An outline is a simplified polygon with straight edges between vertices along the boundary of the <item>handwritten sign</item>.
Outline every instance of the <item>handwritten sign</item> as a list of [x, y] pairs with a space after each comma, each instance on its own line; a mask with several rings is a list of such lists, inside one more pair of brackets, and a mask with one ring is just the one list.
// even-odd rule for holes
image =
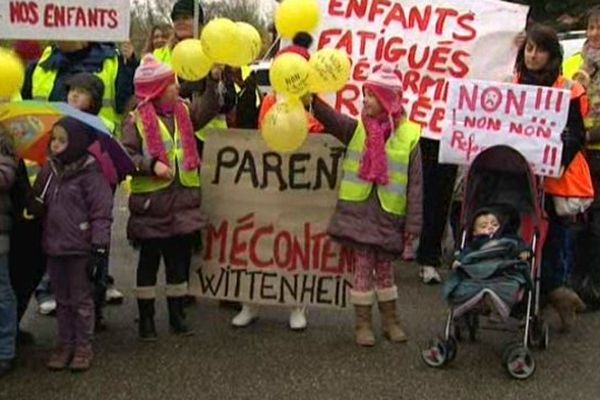
[[470, 164], [477, 155], [486, 148], [496, 145], [507, 145], [519, 151], [531, 164], [536, 174], [555, 177], [559, 175], [561, 162], [562, 146], [561, 135], [567, 123], [570, 98], [569, 90], [533, 86], [479, 81], [453, 80], [450, 84], [445, 123], [440, 146], [440, 163]]
[[205, 143], [202, 173], [203, 211], [209, 220], [209, 225], [204, 235], [202, 265], [194, 267], [190, 283], [192, 293], [209, 297], [236, 301], [283, 305], [308, 304], [340, 308], [347, 306], [347, 292], [351, 287], [352, 253], [336, 244], [328, 237], [326, 230], [337, 201], [337, 194], [342, 171], [343, 145], [330, 135], [311, 136], [299, 151], [284, 155], [268, 150], [258, 131], [240, 131], [230, 130], [210, 133]]
[[344, 50], [351, 57], [353, 64], [351, 82], [334, 96], [329, 96], [328, 101], [339, 110], [352, 116], [358, 116], [361, 110], [362, 84], [370, 74], [385, 65], [394, 66], [403, 85], [405, 100], [405, 109], [411, 120], [425, 127], [423, 136], [438, 140], [441, 134], [448, 88], [447, 78], [464, 78], [502, 81], [511, 76], [517, 49], [514, 43], [516, 35], [524, 29], [528, 7], [495, 0], [408, 0], [399, 1], [379, 0], [319, 0], [323, 16], [320, 28], [316, 34], [316, 49], [333, 47]]
[[100, 41], [104, 42], [129, 40], [130, 20], [130, 2], [121, 0], [4, 0], [0, 4], [0, 37], [6, 39], [29, 39], [87, 41]]

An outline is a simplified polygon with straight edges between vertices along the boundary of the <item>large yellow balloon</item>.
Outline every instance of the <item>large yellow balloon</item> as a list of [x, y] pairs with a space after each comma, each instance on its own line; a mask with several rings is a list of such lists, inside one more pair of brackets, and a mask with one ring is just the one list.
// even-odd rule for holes
[[314, 93], [334, 93], [342, 89], [349, 80], [351, 73], [351, 63], [349, 58], [346, 53], [341, 50], [333, 49], [322, 49], [312, 55], [309, 64], [311, 66], [310, 91]]
[[306, 32], [311, 33], [317, 28], [320, 18], [320, 12], [317, 0], [284, 0], [277, 9], [275, 17], [275, 23], [278, 33], [284, 38], [291, 39], [299, 32]]
[[196, 81], [201, 79], [208, 75], [212, 67], [212, 61], [205, 54], [202, 47], [201, 41], [196, 39], [187, 39], [178, 43], [173, 50], [172, 55], [172, 66], [178, 77], [182, 78], [188, 81]]
[[285, 96], [298, 98], [309, 92], [310, 67], [308, 61], [299, 55], [292, 53], [284, 53], [276, 58], [272, 64], [269, 72], [270, 82], [275, 92]]
[[241, 41], [245, 42], [245, 44], [240, 51], [240, 56], [238, 60], [233, 60], [238, 62], [238, 66], [248, 65], [258, 58], [259, 55], [262, 48], [262, 39], [260, 34], [254, 26], [244, 22], [237, 22], [236, 24]]
[[283, 153], [292, 152], [298, 149], [306, 140], [308, 133], [308, 122], [304, 108], [299, 100], [293, 99], [284, 99], [279, 101], [268, 111], [263, 122], [261, 132], [262, 136], [269, 148], [275, 151]]
[[244, 46], [237, 25], [231, 20], [223, 18], [217, 18], [210, 21], [202, 30], [201, 41], [204, 52], [213, 62], [221, 64], [233, 65], [236, 60], [239, 59], [239, 53]]
[[11, 51], [4, 48], [0, 48], [0, 97], [4, 99], [9, 99], [20, 91], [24, 81], [24, 66], [20, 59]]

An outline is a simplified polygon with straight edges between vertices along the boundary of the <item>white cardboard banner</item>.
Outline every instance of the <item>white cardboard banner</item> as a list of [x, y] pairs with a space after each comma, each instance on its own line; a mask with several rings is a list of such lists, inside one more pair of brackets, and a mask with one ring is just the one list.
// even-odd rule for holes
[[336, 206], [344, 156], [344, 146], [331, 135], [311, 135], [300, 149], [288, 154], [280, 154], [267, 148], [259, 132], [228, 130], [209, 133], [205, 142], [202, 170], [202, 208], [209, 224], [203, 233], [203, 259], [195, 261], [190, 274], [190, 291], [196, 295], [228, 300], [276, 305], [293, 305], [308, 304], [325, 307], [342, 308], [348, 305], [347, 296], [352, 284], [353, 256], [351, 250], [341, 247], [327, 235], [326, 230]]
[[2, 0], [0, 4], [0, 38], [7, 39], [25, 39], [117, 42], [129, 40], [130, 24], [130, 2], [126, 0]]
[[567, 123], [570, 100], [569, 90], [534, 86], [481, 81], [451, 80], [443, 132], [441, 138], [439, 159], [441, 163], [469, 165], [482, 150], [497, 145], [507, 145], [519, 151], [531, 165], [535, 173], [539, 175], [557, 177], [560, 173], [562, 146], [561, 135]]
[[351, 82], [336, 95], [328, 96], [330, 103], [342, 112], [355, 117], [360, 113], [362, 101], [361, 85], [371, 73], [383, 65], [394, 66], [403, 83], [405, 98], [405, 109], [411, 120], [425, 126], [423, 136], [439, 140], [444, 113], [448, 78], [504, 81], [511, 76], [516, 55], [515, 36], [525, 28], [528, 7], [516, 4], [493, 0], [319, 0], [322, 14], [322, 22], [315, 35], [315, 48], [338, 48], [348, 52], [353, 62]]

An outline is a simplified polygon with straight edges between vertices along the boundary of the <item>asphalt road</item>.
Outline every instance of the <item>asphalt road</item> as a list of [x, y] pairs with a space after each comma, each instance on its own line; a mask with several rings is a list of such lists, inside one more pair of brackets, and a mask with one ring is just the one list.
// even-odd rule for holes
[[265, 309], [259, 321], [251, 327], [241, 330], [232, 329], [229, 324], [233, 311], [219, 308], [214, 301], [203, 301], [187, 312], [196, 332], [195, 336], [182, 338], [169, 334], [165, 300], [159, 301], [157, 323], [160, 341], [151, 345], [137, 341], [136, 309], [132, 294], [137, 257], [124, 239], [125, 209], [121, 203], [115, 214], [112, 272], [127, 297], [125, 304], [107, 308], [109, 331], [98, 335], [95, 345], [96, 356], [92, 370], [82, 374], [48, 372], [44, 365], [55, 339], [55, 319], [37, 315], [31, 306], [22, 327], [36, 334], [36, 344], [21, 349], [16, 369], [0, 382], [0, 400], [104, 399], [108, 400], [157, 399], [418, 399], [577, 399], [594, 400], [600, 398], [600, 314], [586, 314], [581, 317], [575, 330], [569, 334], [553, 334], [549, 351], [536, 353], [537, 371], [530, 380], [523, 382], [512, 381], [504, 371], [500, 361], [503, 345], [514, 338], [509, 334], [484, 332], [477, 343], [461, 343], [455, 363], [443, 370], [430, 370], [420, 359], [420, 347], [441, 330], [445, 313], [439, 287], [424, 286], [418, 282], [416, 266], [398, 265], [397, 279], [400, 291], [401, 317], [410, 336], [409, 344], [394, 345], [381, 339], [373, 349], [358, 348], [353, 342], [353, 317], [351, 311], [309, 310], [309, 329], [301, 334], [287, 330], [287, 312], [281, 309]]

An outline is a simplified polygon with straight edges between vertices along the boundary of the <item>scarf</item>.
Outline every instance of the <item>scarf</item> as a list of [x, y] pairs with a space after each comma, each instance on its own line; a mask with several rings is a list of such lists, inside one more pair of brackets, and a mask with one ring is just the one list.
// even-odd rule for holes
[[398, 126], [399, 116], [384, 114], [380, 117], [369, 117], [363, 109], [361, 118], [366, 131], [366, 149], [360, 164], [359, 173], [359, 177], [363, 180], [379, 185], [387, 185], [389, 182], [387, 156], [385, 149], [386, 143], [392, 133]]
[[160, 133], [159, 120], [158, 114], [167, 117], [174, 117], [175, 123], [180, 132], [184, 158], [183, 163], [183, 169], [186, 171], [191, 171], [200, 167], [201, 162], [196, 144], [193, 127], [184, 101], [180, 99], [174, 104], [157, 108], [153, 102], [144, 102], [139, 105], [137, 110], [146, 134], [147, 147], [151, 157], [172, 168]]
[[588, 42], [586, 42], [582, 52], [584, 60], [584, 65], [582, 68], [590, 75], [590, 83], [587, 90], [590, 106], [590, 111], [589, 116], [596, 126], [600, 125], [600, 49], [595, 49], [590, 47]]

